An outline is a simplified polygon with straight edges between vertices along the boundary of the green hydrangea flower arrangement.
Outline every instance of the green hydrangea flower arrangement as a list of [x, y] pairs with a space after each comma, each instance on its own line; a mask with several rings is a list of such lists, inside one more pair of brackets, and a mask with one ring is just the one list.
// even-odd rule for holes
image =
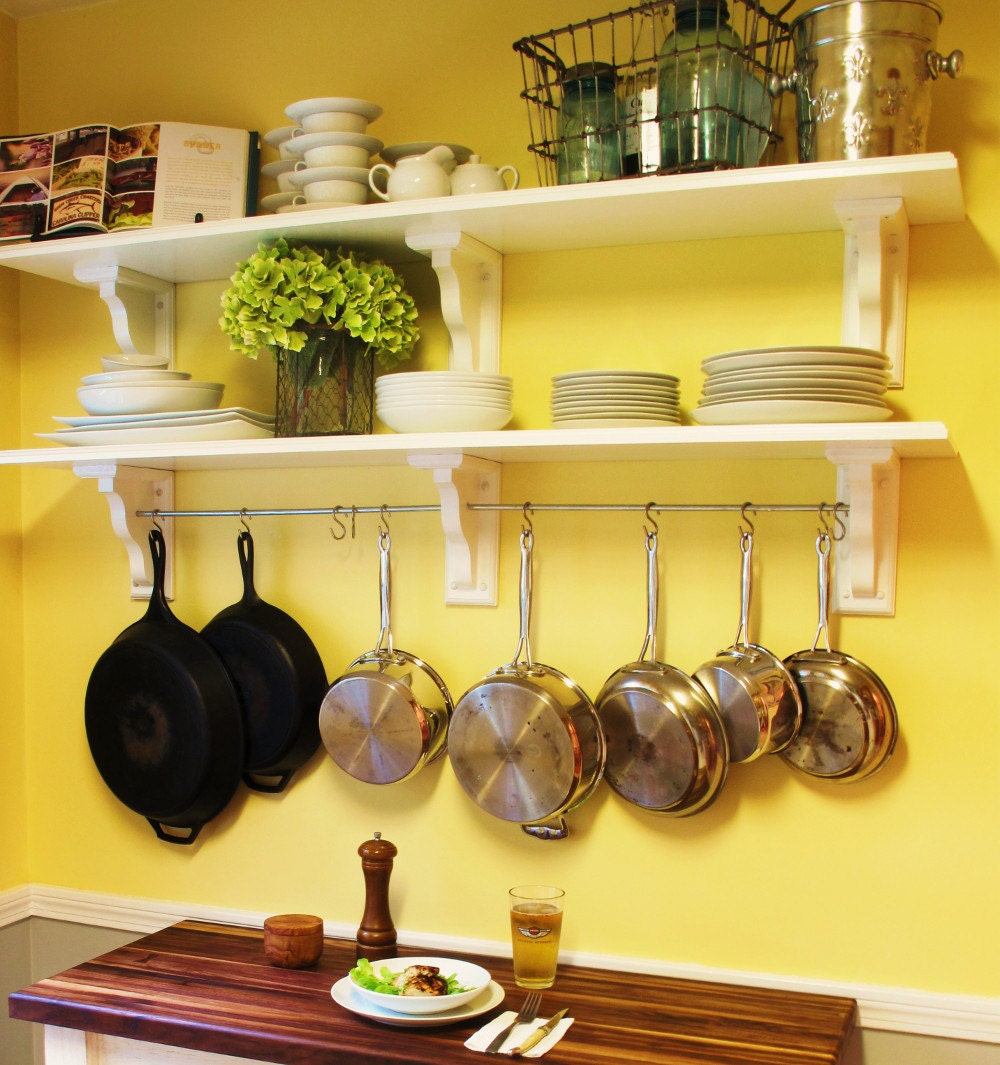
[[364, 355], [377, 357], [383, 367], [390, 369], [409, 358], [419, 337], [416, 305], [398, 276], [385, 262], [361, 260], [354, 252], [317, 250], [305, 245], [291, 245], [282, 237], [269, 246], [262, 243], [247, 261], [239, 263], [221, 300], [223, 312], [218, 324], [229, 337], [231, 349], [255, 358], [262, 349], [269, 349], [276, 357], [280, 351], [301, 352], [307, 345], [310, 327], [324, 327], [344, 332], [365, 344]]

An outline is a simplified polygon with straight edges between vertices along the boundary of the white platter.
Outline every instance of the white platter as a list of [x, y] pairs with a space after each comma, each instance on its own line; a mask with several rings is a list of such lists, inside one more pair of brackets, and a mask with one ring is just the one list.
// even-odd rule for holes
[[249, 410], [241, 407], [181, 412], [159, 412], [140, 414], [61, 416], [54, 416], [54, 421], [73, 427], [116, 427], [135, 426], [164, 421], [174, 423], [206, 421], [210, 419], [216, 422], [224, 417], [239, 417], [265, 424], [273, 424], [275, 416]]
[[345, 112], [364, 115], [368, 122], [373, 121], [382, 114], [382, 107], [375, 103], [359, 99], [339, 97], [315, 98], [298, 101], [286, 107], [285, 114], [296, 123], [300, 123], [306, 115], [321, 112]]
[[748, 401], [729, 403], [697, 408], [691, 411], [691, 419], [698, 424], [713, 425], [840, 423], [882, 421], [892, 417], [891, 408], [836, 402], [772, 400], [768, 401]]
[[262, 439], [274, 436], [273, 427], [239, 417], [231, 417], [213, 421], [181, 422], [175, 425], [142, 425], [63, 429], [50, 434], [42, 433], [34, 434], [40, 438], [71, 446], [99, 446], [132, 443], [146, 443], [248, 439]]
[[331, 987], [331, 996], [336, 1003], [353, 1013], [384, 1024], [403, 1027], [427, 1027], [453, 1024], [476, 1017], [494, 1008], [503, 1001], [505, 992], [497, 982], [492, 980], [477, 998], [453, 1010], [427, 1015], [406, 1015], [385, 1010], [366, 1001], [357, 993], [349, 977], [344, 977]]

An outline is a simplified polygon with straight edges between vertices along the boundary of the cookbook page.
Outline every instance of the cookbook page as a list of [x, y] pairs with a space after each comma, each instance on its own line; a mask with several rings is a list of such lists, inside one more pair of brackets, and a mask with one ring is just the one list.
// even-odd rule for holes
[[159, 127], [159, 155], [156, 175], [153, 214], [153, 225], [181, 224], [241, 217], [245, 215], [249, 166], [251, 134], [245, 130], [200, 126], [182, 123], [162, 123]]

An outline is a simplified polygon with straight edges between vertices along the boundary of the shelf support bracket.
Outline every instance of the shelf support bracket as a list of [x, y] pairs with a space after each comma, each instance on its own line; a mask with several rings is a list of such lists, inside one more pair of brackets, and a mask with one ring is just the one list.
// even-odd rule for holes
[[499, 510], [469, 511], [468, 504], [498, 504], [500, 497], [500, 463], [466, 456], [461, 452], [444, 451], [409, 455], [410, 466], [431, 470], [440, 499], [441, 517], [445, 538], [445, 603], [452, 605], [496, 606], [498, 599], [498, 576]]
[[411, 249], [429, 255], [439, 283], [443, 318], [450, 336], [449, 369], [462, 372], [499, 373], [502, 287], [502, 254], [455, 228], [429, 231], [409, 230], [404, 238]]
[[113, 332], [120, 349], [124, 354], [137, 354], [139, 350], [132, 336], [129, 323], [129, 310], [119, 291], [120, 287], [134, 288], [149, 294], [152, 298], [154, 347], [154, 354], [165, 360], [168, 367], [173, 368], [175, 315], [175, 284], [113, 264], [98, 265], [78, 264], [74, 269], [74, 275], [81, 284], [98, 286], [101, 299], [106, 303], [111, 315]]
[[837, 543], [834, 557], [835, 585], [832, 606], [839, 614], [894, 615], [898, 542], [900, 467], [899, 456], [891, 447], [853, 447], [846, 445], [829, 445], [826, 457], [837, 466], [837, 499], [849, 504], [848, 534]]
[[842, 341], [845, 346], [863, 347], [884, 352], [890, 359], [891, 387], [902, 387], [904, 364], [908, 265], [909, 225], [903, 200], [899, 196], [836, 202], [835, 209], [845, 233], [845, 250], [843, 292]]
[[[74, 473], [82, 479], [95, 479], [99, 491], [108, 502], [113, 530], [125, 548], [128, 560], [130, 581], [130, 596], [134, 599], [149, 599], [152, 588], [152, 571], [147, 542], [150, 524], [148, 519], [135, 517], [138, 511], [173, 510], [174, 484], [172, 471], [111, 464], [78, 464], [73, 467]], [[173, 572], [174, 522], [165, 517], [162, 527], [166, 550], [165, 594], [168, 599], [173, 599]]]

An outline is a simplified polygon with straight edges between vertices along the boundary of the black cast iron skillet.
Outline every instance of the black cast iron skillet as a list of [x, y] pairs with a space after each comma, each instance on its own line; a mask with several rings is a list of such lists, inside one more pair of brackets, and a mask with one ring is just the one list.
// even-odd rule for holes
[[123, 631], [100, 657], [91, 674], [85, 697], [86, 733], [94, 761], [107, 786], [121, 802], [147, 819], [160, 839], [177, 844], [191, 844], [205, 824], [223, 810], [239, 785], [245, 747], [242, 717], [236, 690], [222, 661], [198, 633], [172, 615], [164, 596], [165, 546], [161, 530], [155, 528], [148, 534], [153, 573], [153, 587], [146, 615]]
[[262, 600], [253, 585], [254, 545], [250, 532], [245, 530], [238, 535], [237, 545], [244, 585], [242, 600], [220, 611], [203, 629], [201, 634], [220, 657], [234, 682], [243, 711], [247, 746], [242, 778], [249, 788], [265, 792], [281, 792], [295, 773], [320, 746], [318, 713], [327, 685], [325, 670], [316, 647], [299, 623], [284, 611]]

